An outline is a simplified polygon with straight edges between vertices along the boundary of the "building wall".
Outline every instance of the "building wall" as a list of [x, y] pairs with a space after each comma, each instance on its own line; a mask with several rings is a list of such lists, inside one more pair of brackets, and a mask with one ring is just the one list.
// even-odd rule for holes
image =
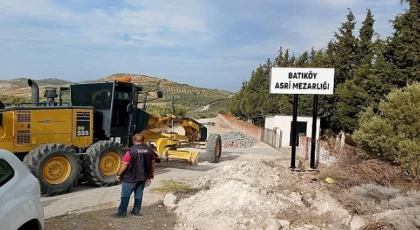
[[249, 123], [245, 121], [239, 120], [229, 114], [218, 114], [218, 118], [231, 128], [239, 131], [251, 138], [255, 139], [256, 140], [261, 140], [261, 133], [262, 129]]
[[[323, 140], [317, 140], [316, 142], [315, 155], [315, 160], [314, 158], [315, 165], [317, 168], [320, 163], [325, 165], [330, 166], [334, 165], [337, 162], [336, 157], [331, 154], [328, 147], [328, 142]], [[306, 160], [311, 161], [311, 155], [310, 157], [311, 149], [311, 142], [312, 142], [311, 138], [307, 137], [300, 137], [299, 146], [299, 151], [297, 151], [297, 156], [303, 157]]]
[[[268, 116], [270, 117], [266, 117], [265, 128], [273, 130], [277, 128], [281, 130], [277, 131], [277, 132], [281, 132], [281, 147], [290, 147], [291, 123], [293, 119], [292, 116]], [[305, 136], [307, 137], [311, 137], [312, 133], [312, 117], [302, 117], [298, 116], [297, 121], [300, 122], [306, 122], [307, 124]], [[317, 122], [317, 128], [316, 139], [320, 138], [319, 137], [320, 129], [320, 120], [318, 117]]]
[[265, 119], [265, 128], [268, 129], [273, 129], [275, 126], [275, 117], [273, 116], [267, 116]]

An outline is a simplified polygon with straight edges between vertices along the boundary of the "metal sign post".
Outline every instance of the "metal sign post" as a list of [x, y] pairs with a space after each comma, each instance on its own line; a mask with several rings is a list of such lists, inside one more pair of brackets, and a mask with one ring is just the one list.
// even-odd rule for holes
[[311, 169], [315, 169], [315, 159], [316, 141], [317, 122], [318, 104], [318, 96], [319, 95], [315, 94], [313, 100], [313, 112], [312, 127], [311, 144], [310, 163], [310, 167]]
[[314, 95], [313, 108], [312, 135], [310, 165], [311, 169], [315, 169], [315, 163], [317, 123], [318, 101], [318, 95], [332, 95], [334, 87], [334, 76], [335, 72], [334, 68], [300, 68], [278, 67], [271, 67], [270, 84], [270, 94], [294, 94], [293, 111], [293, 117], [291, 135], [292, 150], [291, 153], [291, 165], [290, 169], [294, 171], [296, 167], [295, 165], [296, 159], [296, 148], [298, 135], [297, 130], [297, 121], [298, 99], [298, 94], [309, 94]]
[[299, 94], [294, 94], [293, 97], [293, 110], [292, 131], [291, 129], [292, 135], [292, 139], [293, 137], [292, 144], [291, 161], [291, 165], [289, 169], [293, 171], [295, 170], [296, 155], [296, 151], [297, 137], [298, 136], [297, 131], [297, 115]]

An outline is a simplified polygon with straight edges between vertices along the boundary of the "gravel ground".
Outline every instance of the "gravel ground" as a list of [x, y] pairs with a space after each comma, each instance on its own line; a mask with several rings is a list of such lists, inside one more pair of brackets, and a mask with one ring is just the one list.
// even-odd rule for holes
[[[140, 217], [133, 216], [123, 219], [115, 219], [111, 217], [119, 203], [120, 186], [96, 188], [84, 185], [76, 187], [73, 192], [55, 197], [41, 197], [46, 218], [45, 223], [47, 230], [52, 229], [63, 230], [70, 229], [75, 230], [84, 229], [88, 230], [103, 229], [174, 229], [176, 223], [179, 219], [174, 212], [168, 212], [165, 207], [159, 207], [159, 202], [163, 199], [165, 194], [156, 194], [150, 190], [160, 186], [161, 181], [174, 180], [188, 180], [201, 178], [213, 169], [222, 167], [229, 165], [233, 162], [256, 159], [277, 157], [284, 154], [280, 151], [274, 149], [263, 143], [257, 142], [249, 148], [242, 147], [247, 143], [223, 149], [221, 162], [216, 164], [212, 164], [199, 160], [199, 165], [195, 166], [188, 166], [172, 164], [158, 164], [155, 179], [150, 187], [145, 189], [144, 198], [144, 216]], [[220, 123], [218, 119], [208, 120], [215, 121], [217, 126], [209, 126], [209, 133], [218, 133], [225, 137], [233, 137], [237, 140], [247, 140], [236, 132]], [[129, 204], [132, 205], [132, 199]]]
[[[173, 229], [176, 223], [176, 215], [167, 211], [165, 207], [158, 203], [149, 206], [143, 207], [143, 216], [136, 216], [128, 215], [127, 218], [113, 218], [112, 215], [116, 212], [116, 207], [101, 210], [69, 215], [65, 216], [52, 218], [45, 221], [45, 230], [102, 230], [106, 229], [111, 230], [123, 229], [127, 230], [160, 229], [164, 230], [167, 229]], [[132, 208], [129, 205], [129, 210]]]
[[180, 224], [175, 225], [177, 230], [198, 229], [202, 230], [225, 229], [250, 229], [254, 230], [267, 229], [311, 229], [347, 229], [349, 213], [344, 209], [326, 192], [325, 183], [307, 182], [306, 175], [291, 174], [288, 169], [289, 159], [285, 156], [270, 160], [261, 160], [261, 156], [253, 159], [247, 156], [243, 161], [239, 159], [216, 169], [210, 171], [204, 176], [196, 180], [191, 180], [195, 188], [205, 188], [192, 196], [179, 201], [175, 210]]
[[249, 148], [255, 145], [256, 143], [256, 141], [248, 137], [242, 133], [237, 131], [232, 131], [230, 132], [221, 134], [222, 142], [224, 148]]

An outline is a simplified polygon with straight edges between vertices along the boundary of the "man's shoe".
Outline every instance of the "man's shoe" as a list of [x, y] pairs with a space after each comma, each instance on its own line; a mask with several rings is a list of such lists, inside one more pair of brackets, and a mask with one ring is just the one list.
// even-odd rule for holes
[[125, 214], [116, 213], [111, 216], [114, 218], [124, 218], [128, 216]]
[[140, 211], [136, 211], [132, 210], [130, 213], [133, 215], [138, 216], [143, 216], [143, 215]]

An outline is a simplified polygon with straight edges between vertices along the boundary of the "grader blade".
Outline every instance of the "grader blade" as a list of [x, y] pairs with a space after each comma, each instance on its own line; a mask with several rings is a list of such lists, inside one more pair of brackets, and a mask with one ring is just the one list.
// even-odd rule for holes
[[198, 159], [199, 151], [195, 151], [173, 150], [168, 150], [167, 155], [168, 158], [177, 159], [186, 160], [190, 163], [194, 165], [197, 165], [198, 163]]

